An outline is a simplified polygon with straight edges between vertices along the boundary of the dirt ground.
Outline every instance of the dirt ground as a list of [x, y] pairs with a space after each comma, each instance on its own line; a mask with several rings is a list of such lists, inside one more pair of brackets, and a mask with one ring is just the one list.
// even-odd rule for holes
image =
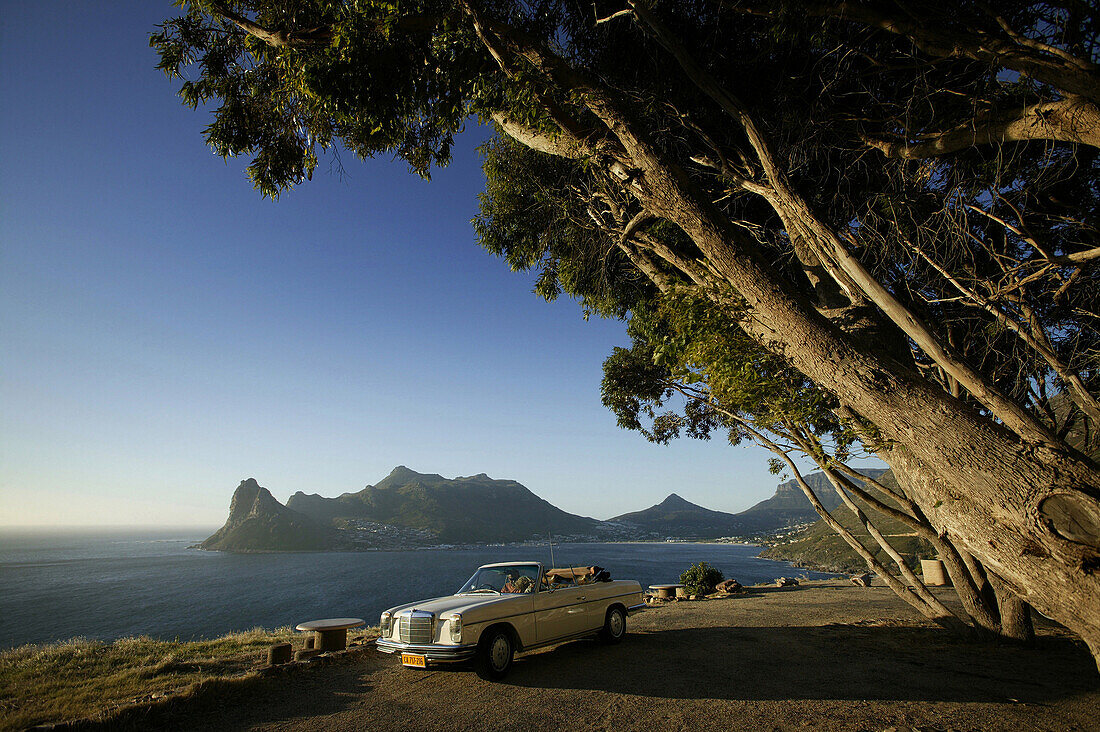
[[162, 724], [173, 729], [266, 730], [578, 730], [689, 729], [758, 730], [831, 729], [856, 730], [1100, 730], [1100, 675], [1083, 645], [1054, 625], [1042, 624], [1035, 647], [961, 641], [928, 624], [884, 587], [863, 588], [837, 581], [822, 581], [785, 589], [756, 587], [740, 597], [663, 605], [630, 618], [628, 637], [616, 647], [585, 640], [519, 656], [508, 678], [498, 683], [483, 682], [469, 668], [406, 669], [394, 658], [371, 650], [350, 653], [338, 661], [271, 678], [234, 699], [208, 700], [176, 712]]

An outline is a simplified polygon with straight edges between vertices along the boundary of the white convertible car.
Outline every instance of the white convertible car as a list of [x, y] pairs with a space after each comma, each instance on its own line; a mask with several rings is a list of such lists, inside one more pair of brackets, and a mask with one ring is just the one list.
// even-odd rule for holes
[[482, 566], [455, 595], [420, 601], [392, 608], [382, 613], [377, 648], [384, 653], [400, 654], [403, 665], [424, 668], [437, 663], [451, 663], [474, 659], [479, 675], [495, 680], [506, 675], [515, 653], [598, 633], [608, 643], [618, 643], [626, 633], [626, 617], [645, 608], [641, 587], [637, 581], [610, 581], [607, 572], [597, 567], [571, 567], [563, 569], [546, 569], [539, 562], [509, 562]]

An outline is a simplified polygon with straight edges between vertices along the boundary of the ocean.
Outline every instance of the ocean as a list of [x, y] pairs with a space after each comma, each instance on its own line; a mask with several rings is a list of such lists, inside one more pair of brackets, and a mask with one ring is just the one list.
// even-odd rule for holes
[[[483, 563], [517, 560], [550, 561], [548, 546], [487, 546], [474, 548], [391, 551], [258, 554], [229, 554], [188, 548], [212, 532], [200, 530], [0, 530], [0, 648], [80, 637], [108, 640], [135, 635], [184, 640], [206, 638], [259, 626], [271, 628], [327, 617], [361, 617], [373, 626], [386, 607], [422, 598], [451, 594]], [[756, 558], [759, 547], [745, 545], [678, 543], [555, 544], [557, 565], [598, 565], [609, 569], [614, 579], [636, 579], [644, 585], [673, 582], [694, 562], [705, 561], [746, 585], [786, 576], [833, 577], [792, 567], [786, 563]]]

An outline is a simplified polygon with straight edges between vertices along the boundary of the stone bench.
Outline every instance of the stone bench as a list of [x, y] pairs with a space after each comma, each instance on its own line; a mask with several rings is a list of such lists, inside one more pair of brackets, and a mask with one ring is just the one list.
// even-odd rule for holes
[[333, 618], [304, 622], [296, 626], [296, 630], [314, 633], [312, 650], [319, 653], [323, 652], [344, 650], [347, 646], [347, 633], [348, 629], [364, 625], [365, 621], [358, 618]]
[[657, 592], [657, 597], [664, 600], [671, 599], [675, 596], [678, 597], [686, 597], [686, 592], [684, 584], [664, 584], [660, 585], [652, 585], [648, 588]]

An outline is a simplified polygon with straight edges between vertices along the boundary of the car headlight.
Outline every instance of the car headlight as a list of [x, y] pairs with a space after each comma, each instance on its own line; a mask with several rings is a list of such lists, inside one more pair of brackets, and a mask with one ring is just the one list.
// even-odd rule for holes
[[449, 621], [449, 628], [451, 641], [455, 643], [461, 643], [462, 639], [462, 618], [460, 614], [456, 614], [451, 617]]
[[389, 612], [382, 612], [380, 620], [380, 633], [382, 637], [387, 637], [390, 635], [391, 629], [392, 618]]

